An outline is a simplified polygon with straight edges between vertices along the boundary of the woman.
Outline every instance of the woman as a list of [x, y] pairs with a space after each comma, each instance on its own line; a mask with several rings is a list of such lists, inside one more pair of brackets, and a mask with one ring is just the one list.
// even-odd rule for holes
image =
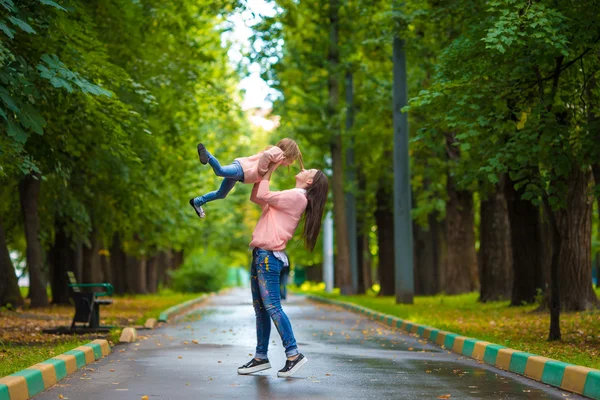
[[279, 284], [281, 268], [288, 262], [284, 252], [287, 242], [292, 238], [302, 216], [306, 216], [302, 236], [308, 250], [313, 251], [319, 232], [328, 190], [328, 180], [321, 170], [302, 170], [296, 177], [296, 187], [290, 190], [275, 192], [269, 191], [270, 177], [279, 164], [273, 164], [260, 182], [255, 183], [250, 200], [262, 207], [262, 214], [255, 228], [250, 246], [253, 250], [253, 258], [251, 272], [251, 287], [256, 318], [257, 342], [255, 357], [249, 362], [238, 369], [238, 373], [244, 375], [271, 368], [267, 353], [272, 319], [281, 337], [287, 358], [284, 368], [277, 372], [278, 377], [289, 377], [300, 369], [307, 361], [306, 357], [299, 352], [289, 319], [281, 308]]

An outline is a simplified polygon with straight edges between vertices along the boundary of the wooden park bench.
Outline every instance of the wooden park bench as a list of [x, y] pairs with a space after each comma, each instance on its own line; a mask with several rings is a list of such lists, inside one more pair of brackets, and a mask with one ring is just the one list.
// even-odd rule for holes
[[[103, 299], [100, 297], [108, 297], [112, 295], [114, 291], [113, 286], [109, 283], [89, 283], [83, 284], [77, 283], [75, 275], [71, 270], [67, 272], [70, 283], [68, 286], [71, 290], [71, 299], [75, 308], [75, 313], [70, 327], [60, 327], [43, 330], [47, 333], [81, 333], [108, 332], [113, 327], [100, 325], [100, 305], [109, 305], [114, 302], [110, 299]], [[104, 289], [104, 291], [98, 291], [95, 289]]]

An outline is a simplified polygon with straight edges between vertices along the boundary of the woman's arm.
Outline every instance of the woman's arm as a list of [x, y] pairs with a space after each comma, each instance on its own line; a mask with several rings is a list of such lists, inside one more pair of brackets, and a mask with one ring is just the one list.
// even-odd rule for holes
[[266, 204], [277, 206], [277, 205], [282, 197], [283, 192], [272, 192], [269, 190], [270, 180], [273, 172], [282, 162], [278, 162], [270, 165], [270, 166], [266, 172], [263, 176], [261, 181], [254, 186], [257, 187], [256, 198]]
[[250, 199], [253, 203], [263, 206], [267, 204], [262, 200], [260, 200], [257, 196], [258, 189], [259, 183], [255, 183], [252, 190], [251, 197], [250, 195]]
[[261, 155], [258, 162], [258, 171], [260, 176], [264, 175], [268, 171], [270, 166], [274, 163], [280, 163], [283, 159], [283, 153], [281, 149], [275, 146], [264, 151]]

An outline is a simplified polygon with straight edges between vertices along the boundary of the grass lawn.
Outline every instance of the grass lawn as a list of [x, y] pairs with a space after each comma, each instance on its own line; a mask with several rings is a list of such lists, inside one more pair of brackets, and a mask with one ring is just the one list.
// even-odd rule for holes
[[[561, 324], [562, 342], [547, 342], [550, 321], [549, 314], [534, 312], [536, 305], [513, 307], [508, 306], [509, 302], [495, 302], [484, 304], [477, 302], [478, 293], [473, 293], [454, 296], [439, 295], [435, 296], [417, 296], [413, 305], [396, 305], [394, 297], [377, 297], [373, 295], [349, 296], [342, 296], [338, 294], [328, 294], [321, 290], [311, 290], [306, 285], [300, 293], [312, 294], [352, 303], [407, 320], [516, 349], [574, 364], [600, 369], [600, 310], [561, 314]], [[600, 289], [595, 291], [600, 297]]]
[[[84, 344], [98, 337], [98, 335], [79, 336], [65, 335], [52, 335], [42, 333], [42, 329], [58, 326], [70, 325], [73, 314], [73, 306], [50, 306], [45, 308], [33, 309], [26, 308], [17, 312], [0, 310], [0, 366], [0, 377], [10, 374]], [[138, 325], [143, 324], [147, 318], [157, 318], [162, 311], [172, 306], [200, 296], [200, 294], [186, 294], [164, 291], [156, 294], [119, 296], [112, 297], [114, 304], [107, 306], [102, 306], [101, 313], [102, 324], [119, 326]]]

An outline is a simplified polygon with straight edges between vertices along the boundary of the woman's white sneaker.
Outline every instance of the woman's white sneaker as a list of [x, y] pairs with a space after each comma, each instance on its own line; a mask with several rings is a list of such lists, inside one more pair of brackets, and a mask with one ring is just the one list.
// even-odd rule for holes
[[307, 358], [303, 354], [299, 354], [297, 358], [293, 360], [286, 360], [285, 367], [278, 371], [277, 377], [290, 377], [299, 370], [304, 365], [308, 362]]
[[271, 365], [268, 359], [258, 360], [254, 358], [244, 365], [238, 368], [238, 374], [245, 375], [257, 372], [271, 368]]

